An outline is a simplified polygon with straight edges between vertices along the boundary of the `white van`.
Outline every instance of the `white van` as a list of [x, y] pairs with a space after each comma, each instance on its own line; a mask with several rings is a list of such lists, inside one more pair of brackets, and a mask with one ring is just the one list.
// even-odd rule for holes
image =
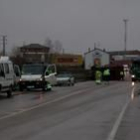
[[8, 57], [1, 57], [0, 60], [0, 93], [5, 93], [5, 92], [7, 93], [7, 97], [11, 97], [12, 95], [12, 89], [14, 85], [14, 80], [15, 72], [14, 74], [13, 64], [9, 59]]
[[23, 64], [21, 77], [19, 85], [20, 89], [20, 91], [23, 91], [24, 89], [35, 88], [42, 88], [43, 92], [45, 90], [48, 90], [47, 87], [52, 87], [48, 85], [52, 84], [50, 85], [55, 85], [57, 83], [56, 76], [57, 72], [56, 71], [56, 66], [53, 64], [27, 64], [25, 65], [24, 66]]

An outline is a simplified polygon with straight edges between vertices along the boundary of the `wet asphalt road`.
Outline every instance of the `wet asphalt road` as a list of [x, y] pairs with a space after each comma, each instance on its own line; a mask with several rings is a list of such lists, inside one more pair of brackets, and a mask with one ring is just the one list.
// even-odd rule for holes
[[[17, 92], [13, 99], [7, 99], [3, 96], [0, 97], [0, 139], [3, 140], [62, 140], [116, 140], [127, 140], [132, 139], [134, 132], [137, 133], [137, 137], [133, 140], [139, 140], [138, 137], [140, 138], [139, 132], [137, 132], [137, 128], [140, 126], [137, 122], [140, 117], [140, 113], [136, 113], [140, 107], [139, 100], [138, 96], [132, 100], [131, 95], [133, 89], [130, 82], [111, 82], [109, 86], [104, 84], [96, 86], [93, 82], [85, 82], [83, 83], [79, 83], [72, 87], [54, 87], [53, 91], [45, 93], [39, 90], [37, 91], [31, 91]], [[131, 126], [136, 127], [136, 128], [132, 129]], [[133, 113], [138, 114], [134, 115]]]

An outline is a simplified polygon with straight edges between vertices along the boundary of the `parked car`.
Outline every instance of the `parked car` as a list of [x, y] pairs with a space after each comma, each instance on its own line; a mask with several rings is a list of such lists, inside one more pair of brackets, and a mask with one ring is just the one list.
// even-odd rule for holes
[[73, 75], [69, 73], [61, 73], [63, 74], [58, 74], [57, 77], [57, 85], [65, 85], [74, 86], [75, 82], [75, 79]]
[[131, 67], [131, 72], [130, 70], [132, 82], [136, 82], [139, 81], [140, 83], [140, 58], [138, 58], [134, 60], [133, 59]]

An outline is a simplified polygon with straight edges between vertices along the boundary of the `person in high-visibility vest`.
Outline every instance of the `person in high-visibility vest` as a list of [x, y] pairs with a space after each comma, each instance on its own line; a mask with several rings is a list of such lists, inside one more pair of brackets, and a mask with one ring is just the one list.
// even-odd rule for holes
[[110, 71], [107, 67], [103, 72], [103, 76], [106, 83], [109, 84], [110, 76]]
[[97, 84], [101, 84], [102, 74], [100, 70], [97, 70], [95, 73], [95, 83]]
[[[52, 90], [52, 86], [50, 82], [47, 82], [46, 88], [48, 89], [46, 90], [50, 90], [48, 91]], [[52, 73], [52, 71], [51, 70], [47, 70], [46, 74], [47, 72], [47, 76], [48, 75]]]

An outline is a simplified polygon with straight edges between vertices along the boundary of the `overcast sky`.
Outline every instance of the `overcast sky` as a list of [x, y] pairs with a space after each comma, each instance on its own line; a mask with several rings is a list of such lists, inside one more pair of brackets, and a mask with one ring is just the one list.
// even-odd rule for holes
[[128, 27], [128, 49], [140, 49], [140, 0], [0, 0], [0, 35], [7, 35], [8, 42], [7, 49], [11, 49], [13, 45], [22, 45], [24, 41], [28, 44], [31, 43], [44, 43], [45, 38], [49, 37], [53, 40], [60, 40], [63, 44], [64, 49], [68, 52], [73, 53], [82, 53], [86, 52], [89, 48], [94, 49], [94, 42], [98, 43], [101, 48], [105, 48], [108, 50], [122, 50], [124, 47], [124, 27], [123, 18], [129, 18]]

